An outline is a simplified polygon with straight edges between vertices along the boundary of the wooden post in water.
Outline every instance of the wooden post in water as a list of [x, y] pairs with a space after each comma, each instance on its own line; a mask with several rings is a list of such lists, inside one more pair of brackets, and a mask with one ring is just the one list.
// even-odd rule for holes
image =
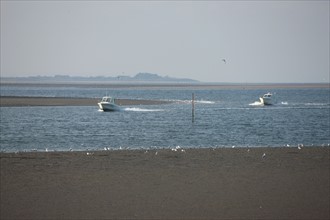
[[192, 93], [192, 123], [194, 123], [195, 113], [195, 106], [194, 102], [195, 96], [194, 98], [194, 93]]

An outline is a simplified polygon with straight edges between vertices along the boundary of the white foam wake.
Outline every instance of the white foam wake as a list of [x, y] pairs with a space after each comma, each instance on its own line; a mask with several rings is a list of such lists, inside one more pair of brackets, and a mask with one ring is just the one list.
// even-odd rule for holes
[[[199, 104], [215, 104], [215, 101], [199, 100], [194, 100], [194, 103]], [[179, 103], [190, 104], [191, 104], [192, 100], [171, 100], [171, 101]]]
[[209, 101], [199, 100], [195, 100], [196, 103], [207, 104], [215, 104], [215, 102], [213, 101]]
[[165, 111], [162, 109], [144, 109], [133, 107], [131, 108], [124, 108], [124, 111], [128, 111], [143, 112], [152, 112]]
[[264, 106], [264, 104], [258, 101], [257, 101], [253, 103], [248, 104], [251, 106]]

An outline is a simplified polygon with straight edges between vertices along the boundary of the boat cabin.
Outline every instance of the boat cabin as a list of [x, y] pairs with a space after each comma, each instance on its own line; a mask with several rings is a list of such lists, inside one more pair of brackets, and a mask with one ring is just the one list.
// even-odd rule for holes
[[114, 98], [107, 96], [106, 96], [102, 98], [101, 102], [114, 103]]
[[272, 96], [272, 94], [270, 93], [266, 93], [268, 94], [265, 94], [264, 93], [263, 98], [271, 98]]

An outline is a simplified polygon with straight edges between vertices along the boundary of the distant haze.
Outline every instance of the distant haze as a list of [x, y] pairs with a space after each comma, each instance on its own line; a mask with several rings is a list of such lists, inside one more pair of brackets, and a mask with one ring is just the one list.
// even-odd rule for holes
[[1, 77], [32, 76], [52, 76], [60, 74], [75, 76], [99, 76], [114, 77], [120, 75], [133, 76], [140, 72], [148, 72], [170, 77], [195, 79], [204, 82], [257, 82], [298, 82], [329, 82], [329, 1], [154, 1], [1, 1]]

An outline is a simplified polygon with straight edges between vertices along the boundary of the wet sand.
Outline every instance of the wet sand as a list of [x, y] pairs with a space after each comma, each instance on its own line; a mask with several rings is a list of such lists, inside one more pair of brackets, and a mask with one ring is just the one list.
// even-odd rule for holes
[[[100, 102], [100, 99], [94, 98], [69, 98], [47, 97], [39, 97], [5, 96], [0, 96], [0, 107], [12, 107], [35, 106], [97, 106], [97, 103]], [[167, 104], [172, 103], [168, 101], [156, 100], [150, 100], [128, 99], [116, 99], [116, 103], [123, 106], [130, 105], [150, 105]]]
[[329, 219], [329, 196], [330, 176], [329, 147], [305, 147], [300, 150], [296, 148], [282, 148], [188, 149], [184, 151], [158, 150], [130, 150], [83, 152], [41, 152], [19, 153], [1, 153], [1, 219]]

